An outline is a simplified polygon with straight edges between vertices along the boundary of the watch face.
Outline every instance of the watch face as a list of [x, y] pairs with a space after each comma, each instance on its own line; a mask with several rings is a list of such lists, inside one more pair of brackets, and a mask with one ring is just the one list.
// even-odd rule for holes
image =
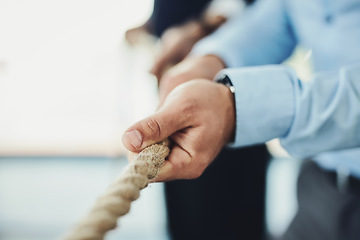
[[235, 88], [232, 83], [230, 79], [227, 75], [225, 75], [221, 77], [216, 81], [227, 86], [232, 93], [235, 94]]
[[230, 79], [227, 75], [225, 75], [221, 77], [218, 81], [220, 83], [224, 84], [228, 86], [233, 86], [233, 85]]

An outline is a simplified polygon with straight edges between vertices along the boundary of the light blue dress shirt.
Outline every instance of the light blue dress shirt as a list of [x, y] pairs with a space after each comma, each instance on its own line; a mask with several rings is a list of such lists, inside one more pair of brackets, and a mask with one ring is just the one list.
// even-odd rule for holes
[[[303, 158], [312, 157], [324, 168], [335, 170], [340, 168], [348, 170], [352, 175], [360, 177], [360, 0], [258, 0], [255, 4], [227, 23], [215, 33], [199, 42], [191, 54], [200, 55], [213, 54], [219, 56], [229, 68], [219, 72], [229, 76], [235, 88], [236, 114], [236, 131], [234, 147], [240, 147], [260, 143], [276, 138], [280, 138], [281, 144], [291, 155]], [[280, 64], [291, 55], [296, 45], [301, 45], [308, 49], [312, 49], [315, 74], [310, 82], [301, 82], [293, 70]]]

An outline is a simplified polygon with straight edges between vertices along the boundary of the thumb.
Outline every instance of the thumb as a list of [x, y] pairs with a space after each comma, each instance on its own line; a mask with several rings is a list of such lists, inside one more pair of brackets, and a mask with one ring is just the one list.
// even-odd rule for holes
[[158, 112], [151, 116], [140, 121], [136, 123], [125, 131], [122, 138], [123, 143], [126, 148], [130, 151], [135, 152], [139, 152], [146, 147], [152, 144], [159, 142], [163, 140], [184, 127], [182, 123], [178, 113], [166, 111]]

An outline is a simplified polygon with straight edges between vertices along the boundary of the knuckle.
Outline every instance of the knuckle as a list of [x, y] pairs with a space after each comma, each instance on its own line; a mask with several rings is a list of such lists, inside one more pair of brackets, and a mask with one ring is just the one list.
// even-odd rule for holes
[[185, 157], [187, 158], [183, 158], [180, 163], [180, 169], [188, 169], [190, 167], [191, 169], [192, 162], [193, 162], [191, 158], [189, 157]]
[[191, 177], [192, 179], [199, 178], [204, 172], [208, 165], [205, 160], [201, 155], [202, 154], [199, 154], [193, 158], [195, 158], [195, 165], [192, 172]]
[[181, 165], [179, 168], [183, 170], [184, 172], [188, 172], [187, 173], [185, 177], [187, 179], [194, 179], [198, 178], [202, 175], [205, 170], [206, 166], [202, 164], [198, 160], [192, 159], [188, 158], [190, 159], [183, 160], [181, 163]]
[[145, 126], [143, 128], [146, 132], [146, 134], [152, 138], [156, 138], [156, 139], [160, 138], [161, 134], [161, 128], [159, 122], [155, 119], [151, 117], [145, 121]]
[[183, 104], [182, 103], [181, 109], [182, 115], [185, 120], [191, 119], [195, 114], [197, 111], [197, 105], [196, 101], [188, 101]]
[[189, 101], [187, 102], [185, 103], [187, 104], [183, 104], [182, 108], [182, 112], [185, 113], [193, 113], [196, 107], [196, 103], [193, 101]]

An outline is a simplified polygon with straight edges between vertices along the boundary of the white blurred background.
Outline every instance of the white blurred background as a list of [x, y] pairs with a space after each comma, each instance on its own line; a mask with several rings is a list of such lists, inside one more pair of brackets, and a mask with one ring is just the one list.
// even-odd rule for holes
[[[149, 48], [130, 48], [124, 41], [124, 34], [127, 29], [142, 23], [151, 15], [153, 1], [144, 0], [123, 1], [119, 0], [67, 0], [57, 1], [35, 0], [31, 1], [19, 0], [0, 0], [0, 222], [0, 240], [46, 240], [57, 239], [76, 221], [85, 214], [96, 198], [121, 171], [126, 162], [121, 141], [122, 133], [128, 125], [154, 111], [156, 104], [156, 82], [147, 72], [153, 56]], [[121, 231], [110, 234], [109, 239], [121, 237], [127, 239], [161, 239], [166, 237], [164, 201], [162, 195], [162, 185], [157, 184], [144, 191], [141, 199], [134, 204], [131, 212], [121, 223]]]
[[142, 0], [125, 1], [113, 0], [96, 1], [74, 0], [53, 1], [37, 0], [30, 1], [20, 0], [0, 0], [0, 107], [1, 111], [0, 126], [0, 154], [5, 155], [114, 155], [118, 154], [121, 148], [120, 136], [125, 127], [138, 118], [146, 115], [154, 109], [156, 92], [155, 84], [145, 70], [149, 67], [151, 55], [143, 49], [129, 49], [123, 40], [125, 30], [146, 20], [152, 12], [152, 1]]
[[[157, 104], [155, 79], [147, 73], [154, 55], [154, 49], [146, 46], [131, 48], [124, 41], [125, 30], [145, 22], [152, 12], [153, 1], [145, 0], [61, 0], [31, 0], [0, 0], [0, 240], [48, 240], [57, 239], [75, 222], [84, 215], [96, 198], [119, 173], [126, 163], [121, 140], [122, 133], [128, 125], [154, 111]], [[120, 228], [109, 235], [107, 239], [168, 239], [162, 185], [156, 184], [142, 192], [141, 198], [135, 202], [130, 213], [120, 221]], [[267, 219], [269, 232], [278, 237], [284, 230], [296, 211], [294, 186], [299, 162], [282, 155], [270, 164], [268, 180]]]

